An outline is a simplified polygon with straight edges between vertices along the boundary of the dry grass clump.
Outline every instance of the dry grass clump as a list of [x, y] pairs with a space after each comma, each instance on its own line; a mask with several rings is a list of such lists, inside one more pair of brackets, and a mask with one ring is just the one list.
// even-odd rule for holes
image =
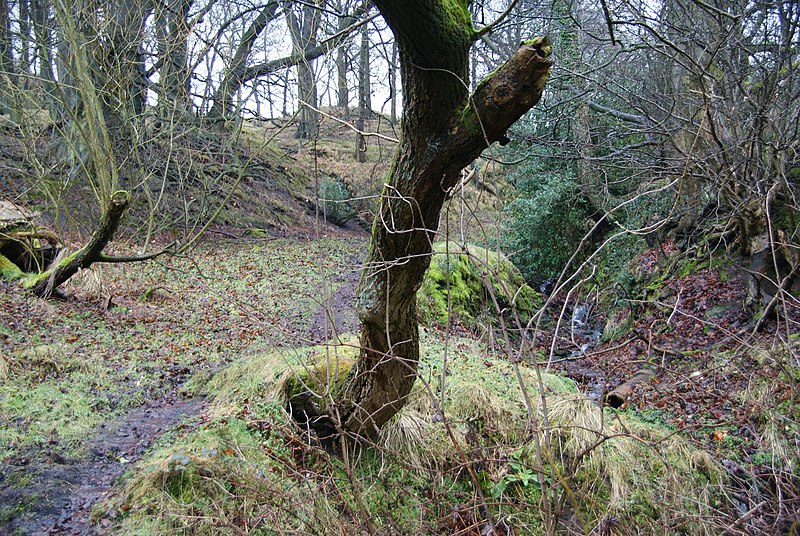
[[[283, 392], [298, 374], [323, 386], [333, 363], [348, 359], [353, 347], [307, 349], [300, 352], [274, 352], [250, 356], [217, 375], [206, 387], [214, 395], [208, 420], [196, 430], [175, 437], [136, 468], [116, 503], [120, 516], [120, 534], [132, 533], [143, 523], [160, 533], [205, 534], [242, 531], [257, 534], [357, 534], [361, 531], [391, 534], [443, 534], [499, 522], [522, 533], [539, 534], [549, 526], [586, 534], [602, 524], [616, 527], [614, 534], [634, 534], [634, 527], [656, 535], [679, 529], [688, 534], [704, 534], [699, 519], [719, 502], [721, 471], [709, 457], [694, 449], [668, 431], [620, 413], [607, 413], [583, 397], [567, 379], [543, 374], [544, 400], [534, 371], [515, 367], [472, 340], [450, 339], [447, 363], [443, 358], [443, 340], [431, 334], [423, 335], [422, 381], [418, 382], [406, 407], [385, 426], [376, 445], [352, 450], [342, 457], [332, 456], [314, 445], [313, 439], [289, 421]], [[530, 412], [518, 376], [533, 406]]]
[[[604, 410], [580, 394], [568, 380], [544, 374], [545, 399], [543, 404], [532, 369], [519, 370], [534, 413], [530, 415], [511, 363], [494, 358], [464, 356], [452, 360], [445, 375], [444, 397], [438, 384], [430, 390], [417, 386], [410, 403], [382, 431], [383, 447], [404, 459], [411, 466], [447, 473], [468, 463], [477, 470], [485, 496], [494, 497], [508, 514], [534, 506], [541, 512], [543, 501], [553, 501], [551, 508], [560, 512], [561, 525], [588, 531], [611, 518], [618, 527], [649, 527], [656, 534], [671, 526], [692, 527], [689, 533], [705, 533], [700, 520], [721, 505], [723, 470], [705, 453], [694, 448], [668, 429], [643, 422], [633, 416]], [[443, 405], [445, 421], [436, 416]]]

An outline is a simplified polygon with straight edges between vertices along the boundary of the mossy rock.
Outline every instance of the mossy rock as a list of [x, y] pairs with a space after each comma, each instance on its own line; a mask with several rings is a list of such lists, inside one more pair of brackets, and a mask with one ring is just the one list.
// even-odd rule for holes
[[329, 416], [328, 402], [337, 400], [348, 375], [356, 361], [357, 350], [351, 355], [348, 347], [332, 347], [328, 350], [337, 349], [326, 353], [308, 365], [298, 369], [286, 376], [282, 389], [286, 402], [286, 408], [291, 416], [302, 428], [315, 431], [320, 442], [326, 449], [335, 448], [335, 439], [338, 434], [337, 428]]
[[322, 356], [309, 365], [298, 369], [287, 377], [283, 386], [283, 391], [288, 401], [305, 393], [311, 393], [317, 397], [324, 397], [326, 393], [333, 394], [336, 389], [347, 375], [355, 362], [357, 356], [341, 355], [331, 355], [329, 356]]
[[618, 340], [629, 333], [633, 326], [633, 317], [630, 307], [626, 306], [609, 314], [608, 318], [604, 327], [602, 335], [602, 341], [606, 342]]
[[23, 273], [21, 269], [2, 254], [0, 254], [0, 280], [12, 281], [20, 279], [23, 277]]
[[440, 242], [434, 244], [432, 260], [417, 296], [420, 314], [422, 322], [444, 324], [448, 322], [448, 304], [450, 308], [450, 318], [461, 322], [470, 327], [476, 327], [482, 320], [496, 324], [501, 316], [513, 320], [515, 311], [523, 322], [530, 318], [541, 305], [541, 295], [527, 284], [518, 268], [502, 254], [474, 245], [468, 245], [462, 248], [454, 243]]

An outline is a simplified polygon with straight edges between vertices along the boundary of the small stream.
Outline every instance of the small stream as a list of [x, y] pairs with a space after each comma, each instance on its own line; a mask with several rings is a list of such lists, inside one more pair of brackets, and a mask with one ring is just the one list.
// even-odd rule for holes
[[574, 305], [569, 326], [571, 339], [578, 347], [564, 353], [568, 360], [565, 364], [565, 371], [569, 377], [585, 386], [587, 395], [592, 401], [600, 402], [606, 390], [606, 374], [592, 365], [588, 360], [580, 359], [600, 343], [604, 326], [594, 315], [594, 305], [584, 302]]

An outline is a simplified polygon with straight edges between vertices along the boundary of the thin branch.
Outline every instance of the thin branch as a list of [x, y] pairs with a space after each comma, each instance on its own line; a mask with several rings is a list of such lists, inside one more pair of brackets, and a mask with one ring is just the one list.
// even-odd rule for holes
[[513, 0], [508, 7], [499, 17], [489, 24], [478, 30], [473, 34], [473, 41], [477, 40], [489, 33], [501, 22], [507, 17], [516, 6], [519, 0]]
[[399, 143], [398, 139], [375, 132], [369, 132], [360, 130], [350, 123], [325, 112], [301, 99], [297, 101], [303, 106], [305, 106], [324, 116], [337, 122], [349, 128], [358, 134], [365, 137], [376, 137], [392, 143]]
[[177, 241], [173, 241], [172, 243], [158, 251], [145, 254], [129, 256], [124, 256], [108, 255], [101, 253], [95, 262], [112, 263], [118, 263], [139, 262], [153, 259], [166, 254], [173, 254], [175, 251], [175, 247], [178, 243]]

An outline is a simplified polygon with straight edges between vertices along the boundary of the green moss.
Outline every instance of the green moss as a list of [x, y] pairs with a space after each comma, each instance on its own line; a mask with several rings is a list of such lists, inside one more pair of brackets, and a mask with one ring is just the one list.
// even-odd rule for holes
[[[306, 436], [292, 425], [281, 398], [314, 384], [325, 390], [341, 376], [359, 352], [354, 344], [267, 352], [240, 361], [210, 384], [210, 390], [219, 389], [207, 418], [195, 431], [175, 433], [136, 467], [115, 503], [121, 517], [116, 534], [139, 534], [143, 526], [152, 534], [217, 534], [221, 522], [234, 520], [241, 527], [253, 527], [253, 520], [270, 519], [269, 527], [253, 534], [271, 534], [271, 528], [307, 534], [351, 533], [367, 519], [379, 533], [417, 534], [453, 533], [453, 526], [441, 524], [475, 497], [474, 485], [463, 469], [466, 462], [476, 469], [483, 493], [492, 496], [490, 511], [537, 535], [544, 525], [539, 500], [556, 487], [568, 486], [578, 500], [569, 507], [585, 526], [595, 526], [603, 518], [618, 517], [621, 526], [636, 526], [646, 533], [662, 533], [678, 519], [702, 519], [710, 508], [721, 508], [719, 491], [725, 473], [705, 454], [692, 448], [670, 430], [625, 412], [606, 412], [578, 392], [573, 382], [554, 375], [540, 374], [524, 366], [517, 367], [476, 340], [444, 336], [433, 330], [421, 334], [420, 376], [405, 407], [382, 429], [379, 449], [364, 449], [348, 463], [310, 445]], [[547, 443], [539, 429], [547, 400]], [[533, 417], [527, 407], [522, 387], [536, 406]], [[536, 452], [547, 448], [544, 465]], [[446, 422], [436, 417], [443, 406]], [[699, 533], [690, 525], [687, 533]]]
[[451, 316], [473, 327], [481, 319], [486, 318], [492, 323], [496, 323], [501, 314], [511, 319], [516, 312], [524, 321], [531, 317], [541, 304], [541, 295], [527, 285], [518, 269], [505, 257], [487, 249], [469, 244], [464, 251], [453, 243], [441, 242], [433, 245], [433, 257], [418, 294], [419, 308], [424, 321], [445, 324]]
[[0, 254], [0, 279], [8, 281], [14, 281], [22, 278], [24, 274], [21, 269], [4, 256]]
[[523, 42], [526, 45], [536, 47], [541, 47], [543, 52], [545, 56], [549, 56], [552, 50], [552, 45], [549, 38], [546, 36], [540, 36]]
[[23, 287], [27, 289], [31, 289], [43, 281], [47, 280], [58, 267], [65, 266], [73, 262], [81, 251], [81, 249], [79, 249], [60, 260], [57, 265], [52, 266], [46, 271], [39, 274], [31, 274], [23, 280]]
[[603, 342], [614, 341], [619, 339], [629, 333], [633, 326], [633, 315], [630, 307], [626, 306], [609, 313], [607, 321], [603, 329], [602, 338]]
[[334, 351], [319, 357], [309, 365], [297, 367], [295, 371], [286, 378], [284, 386], [285, 399], [290, 400], [305, 396], [310, 393], [313, 398], [319, 400], [320, 409], [324, 407], [324, 401], [330, 398], [335, 398], [339, 391], [345, 378], [356, 361], [354, 356], [340, 355]]
[[469, 10], [469, 2], [465, 0], [441, 0], [442, 7], [451, 18], [454, 25], [458, 30], [465, 29], [471, 34], [475, 32], [471, 14]]

